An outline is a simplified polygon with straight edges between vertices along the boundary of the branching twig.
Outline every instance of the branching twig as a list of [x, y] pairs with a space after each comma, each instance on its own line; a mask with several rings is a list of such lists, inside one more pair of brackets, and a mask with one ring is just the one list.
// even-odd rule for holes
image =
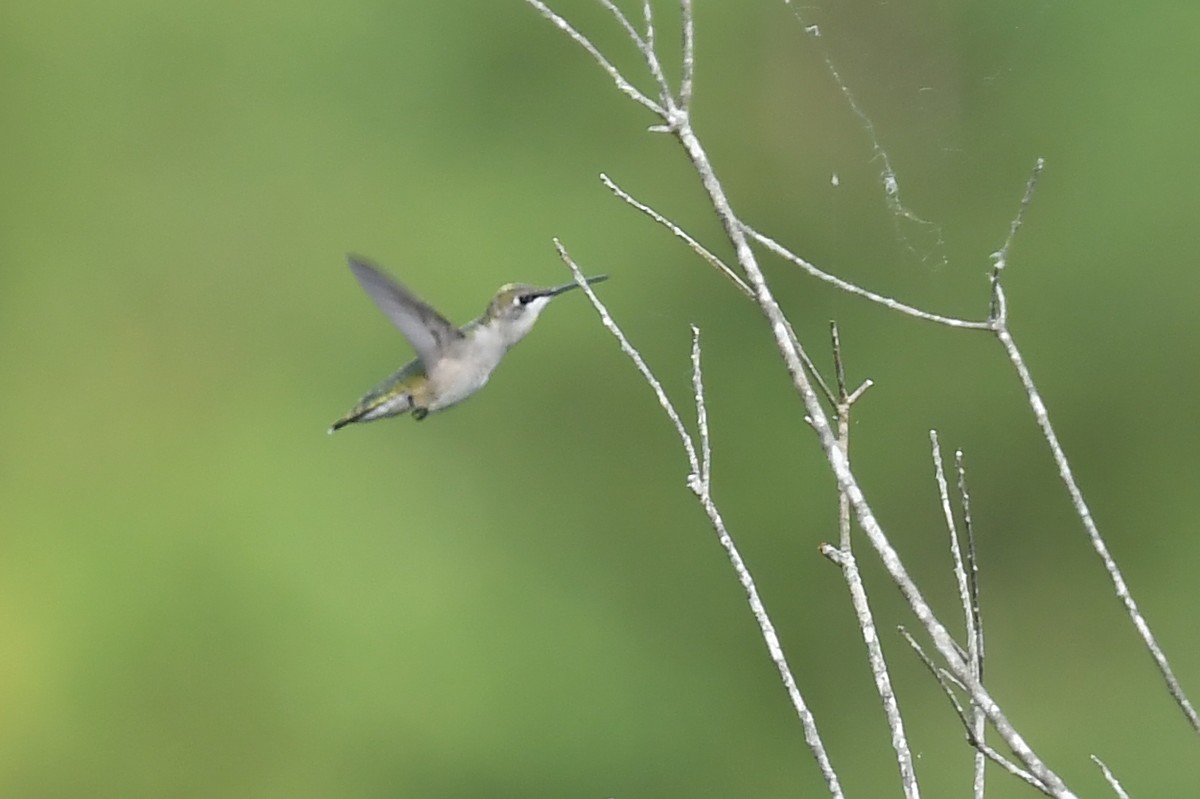
[[835, 799], [842, 799], [843, 795], [838, 778], [819, 734], [814, 717], [796, 683], [774, 626], [762, 602], [756, 585], [711, 495], [711, 460], [706, 408], [700, 365], [699, 330], [693, 326], [693, 384], [701, 444], [701, 456], [697, 458], [696, 447], [669, 397], [640, 354], [627, 339], [607, 309], [590, 287], [579, 268], [559, 241], [555, 239], [555, 246], [560, 256], [600, 316], [603, 324], [617, 339], [621, 348], [632, 360], [642, 376], [651, 387], [675, 428], [687, 456], [691, 472], [688, 478], [688, 486], [697, 497], [738, 577], [767, 648], [803, 727], [805, 740], [816, 760], [831, 796]]
[[680, 239], [731, 282], [748, 298], [754, 299], [753, 290], [724, 262], [676, 224], [644, 203], [640, 202], [619, 186], [606, 175], [602, 173], [600, 177], [602, 183], [619, 198], [668, 229], [673, 234]]
[[985, 654], [985, 638], [983, 626], [979, 579], [979, 565], [976, 547], [973, 519], [971, 511], [970, 494], [967, 484], [963, 452], [959, 449], [956, 453], [956, 468], [958, 476], [958, 487], [961, 500], [964, 525], [967, 545], [966, 552], [971, 604], [971, 615], [975, 632], [973, 640], [968, 641], [968, 649], [979, 679], [983, 681]]
[[[851, 529], [851, 508], [849, 499], [844, 492], [839, 492], [838, 502], [839, 536], [840, 547], [835, 562], [841, 567], [844, 580], [849, 590], [853, 609], [866, 647], [868, 661], [891, 735], [891, 741], [899, 769], [902, 787], [907, 799], [918, 799], [920, 793], [911, 750], [867, 594], [852, 548]], [[830, 330], [837, 390], [835, 409], [839, 442], [848, 460], [849, 447], [850, 418], [853, 405], [871, 385], [871, 381], [866, 381], [853, 392], [848, 391], [839, 333], [836, 323], [831, 323]]]
[[1023, 224], [1025, 215], [1032, 201], [1039, 180], [1045, 166], [1045, 159], [1040, 157], [1035, 162], [1034, 168], [1028, 181], [1017, 212], [1010, 224], [1009, 232], [1002, 247], [991, 255], [993, 263], [993, 280], [998, 280], [1000, 274], [1006, 267], [1010, 249], [1017, 233]]
[[936, 430], [930, 430], [930, 437], [935, 474], [939, 497], [947, 530], [952, 560], [953, 571], [959, 594], [959, 599], [966, 621], [968, 641], [974, 638], [974, 629], [967, 572], [959, 542], [957, 527], [950, 499], [948, 485], [945, 475], [939, 440]]
[[[755, 300], [754, 291], [738, 276], [736, 272], [679, 226], [649, 206], [639, 201], [619, 186], [606, 175], [602, 173], [600, 177], [603, 184], [618, 197], [633, 207], [668, 229], [729, 280], [749, 299]], [[785, 319], [788, 336], [799, 353], [805, 367], [831, 406], [836, 404], [836, 398], [805, 351], [801, 348], [789, 321]]]
[[1039, 428], [1051, 452], [1075, 510], [1083, 525], [1091, 545], [1100, 558], [1118, 597], [1155, 662], [1170, 693], [1195, 731], [1200, 732], [1200, 717], [1183, 690], [1168, 661], [1131, 594], [1120, 570], [1096, 524], [1049, 418], [1047, 408], [1033, 380], [1030, 372], [1008, 328], [1007, 304], [1001, 282], [1013, 238], [1020, 227], [1044, 165], [1043, 159], [1038, 158], [1004, 245], [993, 255], [992, 284], [992, 323], [996, 336], [1017, 373]]
[[[978, 575], [979, 571], [973, 524], [970, 507], [970, 495], [967, 487], [963, 451], [957, 450], [956, 457], [959, 495], [961, 500], [966, 540], [966, 572], [968, 584], [969, 606], [966, 611], [968, 638], [968, 658], [975, 677], [982, 683], [984, 679], [984, 633]], [[977, 752], [974, 766], [973, 789], [975, 799], [983, 799], [985, 792], [985, 760], [982, 752]], [[979, 707], [972, 705], [971, 732], [975, 739], [982, 741], [985, 734], [985, 718]]]
[[[968, 532], [969, 542], [965, 559], [959, 540], [959, 535], [951, 502], [937, 432], [931, 429], [930, 436], [937, 487], [949, 538], [954, 574], [963, 613], [967, 646], [967, 661], [974, 676], [981, 684], [983, 679], [981, 649], [982, 631], [978, 600], [972, 575], [976, 566], [973, 539]], [[973, 739], [982, 740], [985, 733], [985, 719], [980, 709], [972, 699], [970, 721], [964, 720]], [[976, 799], [983, 799], [985, 790], [984, 773], [984, 755], [980, 749], [976, 750], [973, 790]], [[958, 457], [958, 468], [960, 495], [965, 496], [965, 480], [960, 451]]]
[[[650, 39], [631, 35], [662, 95], [657, 104], [633, 88], [590, 42], [538, 0], [526, 0], [590, 53], [626, 94], [656, 114], [664, 123], [655, 129], [671, 133], [678, 140], [702, 184], [733, 249], [739, 269], [767, 321], [777, 347], [837, 481], [868, 540], [956, 679], [963, 685], [999, 735], [1037, 783], [1050, 795], [1064, 797], [1074, 796], [1060, 778], [1043, 763], [1014, 728], [976, 676], [944, 625], [939, 621], [908, 574], [869, 505], [819, 401], [805, 363], [806, 356], [771, 291], [748, 241], [750, 237], [802, 266], [807, 263], [747, 227], [738, 218], [691, 123], [686, 102], [671, 96]], [[1114, 582], [1116, 589], [1164, 674], [1173, 694], [1197, 730], [1200, 724], [1131, 598], [1097, 531], [1052, 430], [1042, 402], [1007, 328], [1007, 308], [999, 276], [1003, 269], [993, 269], [993, 311], [985, 323], [927, 313], [836, 279], [835, 285], [912, 316], [958, 328], [994, 330], [1016, 368], [1079, 513]], [[691, 3], [683, 2], [685, 50], [690, 50]], [[1000, 267], [1007, 257], [1007, 246], [1001, 250]], [[709, 513], [720, 534], [724, 527]], [[694, 446], [690, 459], [695, 463]]]
[[613, 64], [607, 60], [594, 44], [566, 21], [563, 17], [552, 11], [539, 0], [527, 0], [525, 1], [586, 50], [611, 77], [619, 90], [660, 117], [665, 114], [665, 110], [641, 92], [627, 80]]
[[988, 745], [980, 738], [974, 735], [966, 713], [957, 699], [952, 684], [953, 678], [937, 667], [912, 636], [903, 626], [898, 630], [941, 687], [963, 725], [968, 742], [982, 755], [998, 765], [1010, 774], [1022, 780], [1037, 790], [1047, 795], [1054, 796], [1052, 792], [1032, 774], [1013, 763]]
[[975, 321], [945, 316], [928, 312], [871, 291], [822, 270], [805, 259], [793, 253], [781, 244], [742, 222], [742, 227], [748, 235], [768, 250], [799, 267], [812, 276], [851, 294], [863, 297], [892, 310], [915, 318], [956, 328], [980, 330], [989, 330], [993, 327], [990, 321]]

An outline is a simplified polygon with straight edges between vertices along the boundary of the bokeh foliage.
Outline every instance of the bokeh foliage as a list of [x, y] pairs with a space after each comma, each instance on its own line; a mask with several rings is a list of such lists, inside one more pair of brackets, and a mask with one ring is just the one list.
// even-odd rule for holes
[[[501, 282], [564, 280], [548, 239], [560, 235], [586, 270], [612, 274], [601, 293], [663, 378], [686, 401], [689, 322], [703, 328], [719, 501], [763, 591], [849, 791], [894, 796], [894, 767], [838, 575], [815, 551], [835, 535], [832, 485], [757, 314], [713, 271], [598, 185], [601, 170], [716, 247], [720, 233], [677, 149], [570, 43], [518, 0], [465, 3], [8, 0], [0, 19], [0, 796], [490, 796], [819, 796], [820, 783], [732, 575], [684, 487], [685, 464], [655, 403], [578, 295], [557, 302], [477, 400], [418, 425], [403, 418], [324, 436], [327, 423], [410, 354], [342, 266], [348, 249], [379, 259], [454, 319], [468, 320]], [[783, 2], [699, 3], [696, 124], [744, 217], [838, 274], [936, 310], [976, 317], [985, 313], [987, 255], [1000, 244], [1036, 155], [1049, 164], [1008, 274], [1012, 319], [1099, 522], [1193, 699], [1200, 697], [1195, 509], [1198, 207], [1195, 7], [1117, 3], [828, 3], [805, 9], [823, 29], [823, 52]], [[954, 607], [925, 437], [932, 426], [966, 452], [974, 481], [990, 647], [989, 683], [1033, 744], [1083, 792], [1104, 791], [1086, 755], [1096, 752], [1141, 796], [1181, 795], [1200, 782], [1195, 746], [1089, 552], [1002, 353], [982, 336], [927, 327], [835, 293], [766, 258], [770, 278], [811, 352], [824, 358], [828, 319], [839, 320], [852, 378], [878, 382], [858, 409], [853, 454], [884, 525], [947, 615]], [[928, 795], [963, 795], [970, 761], [953, 717], [896, 637], [885, 636]], [[937, 231], [896, 223], [885, 207], [867, 134], [825, 73], [824, 51], [836, 62], [898, 169], [905, 203], [940, 226], [941, 248], [921, 258]], [[634, 55], [596, 3], [565, 0], [558, 6], [634, 74]], [[905, 620], [898, 596], [868, 567], [883, 628]], [[991, 797], [1029, 795], [997, 774]], [[668, 5], [658, 31], [665, 47], [676, 42]]]

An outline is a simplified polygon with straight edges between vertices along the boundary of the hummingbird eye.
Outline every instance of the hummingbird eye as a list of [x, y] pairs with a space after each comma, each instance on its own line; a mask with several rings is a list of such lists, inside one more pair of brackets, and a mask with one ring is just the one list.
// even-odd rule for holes
[[536, 299], [536, 295], [530, 294], [522, 294], [524, 295], [519, 295], [518, 300], [521, 305], [527, 305]]

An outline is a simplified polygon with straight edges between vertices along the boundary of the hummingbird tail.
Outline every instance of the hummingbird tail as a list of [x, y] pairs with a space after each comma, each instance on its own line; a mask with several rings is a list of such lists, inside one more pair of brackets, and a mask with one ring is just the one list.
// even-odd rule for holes
[[365, 398], [351, 410], [332, 424], [327, 433], [331, 434], [348, 425], [361, 422], [368, 422], [383, 418], [400, 415], [408, 412], [414, 408], [412, 397], [408, 393], [390, 394], [377, 394], [373, 392]]

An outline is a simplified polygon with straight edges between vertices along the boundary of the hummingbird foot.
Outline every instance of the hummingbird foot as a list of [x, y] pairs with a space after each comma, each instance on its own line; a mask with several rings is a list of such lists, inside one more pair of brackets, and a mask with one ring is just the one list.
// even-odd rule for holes
[[417, 421], [421, 421], [429, 415], [429, 410], [425, 408], [418, 407], [413, 409], [412, 414], [413, 418]]

